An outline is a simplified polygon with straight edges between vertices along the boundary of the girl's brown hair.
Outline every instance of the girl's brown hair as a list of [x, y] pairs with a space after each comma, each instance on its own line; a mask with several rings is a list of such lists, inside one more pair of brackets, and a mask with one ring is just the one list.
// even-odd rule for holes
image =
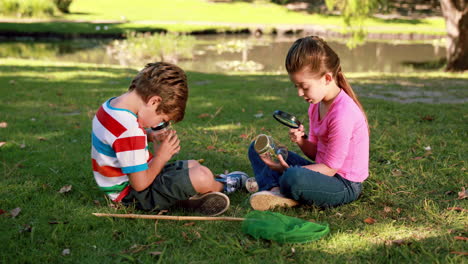
[[340, 60], [338, 56], [329, 46], [324, 40], [316, 36], [309, 36], [307, 37], [301, 38], [295, 41], [289, 50], [284, 63], [289, 74], [298, 72], [307, 67], [310, 72], [314, 74], [319, 78], [329, 72], [331, 72], [337, 85], [349, 95], [365, 115], [364, 109], [344, 75], [341, 69]]
[[186, 104], [188, 97], [188, 91], [187, 80], [185, 72], [176, 65], [164, 62], [148, 63], [143, 70], [142, 69], [132, 81], [129, 88], [130, 91], [135, 90], [146, 103], [153, 96], [159, 96], [163, 99], [156, 112], [171, 115], [172, 121], [177, 122], [183, 119], [185, 112]]

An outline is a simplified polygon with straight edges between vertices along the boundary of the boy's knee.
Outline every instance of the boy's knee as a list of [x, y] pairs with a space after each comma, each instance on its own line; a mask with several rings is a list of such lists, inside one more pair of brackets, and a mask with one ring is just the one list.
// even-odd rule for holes
[[187, 165], [189, 169], [192, 168], [202, 165], [196, 160], [189, 160], [187, 161], [188, 165]]

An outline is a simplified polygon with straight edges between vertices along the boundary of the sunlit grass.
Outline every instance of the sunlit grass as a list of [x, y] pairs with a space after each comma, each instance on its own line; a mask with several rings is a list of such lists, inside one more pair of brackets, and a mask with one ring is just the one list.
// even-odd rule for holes
[[[6, 23], [0, 24], [0, 30], [8, 31], [31, 32], [87, 33], [108, 34], [117, 34], [127, 30], [150, 31], [156, 31], [167, 30], [177, 32], [212, 31], [219, 32], [249, 28], [259, 24], [267, 33], [280, 24], [289, 25], [320, 25], [333, 31], [342, 31], [344, 24], [343, 20], [340, 16], [330, 15], [312, 14], [290, 11], [286, 7], [265, 1], [252, 3], [242, 2], [235, 2], [227, 3], [197, 0], [157, 1], [135, 0], [130, 3], [124, 0], [101, 0], [97, 2], [90, 0], [75, 0], [70, 7], [71, 13], [59, 15], [55, 18], [79, 21], [79, 23], [72, 23], [54, 22], [52, 18], [51, 22], [22, 24]], [[444, 19], [440, 18], [404, 19], [394, 20], [390, 19], [370, 18], [366, 20], [364, 25], [368, 32], [438, 34], [442, 35], [446, 34]]]

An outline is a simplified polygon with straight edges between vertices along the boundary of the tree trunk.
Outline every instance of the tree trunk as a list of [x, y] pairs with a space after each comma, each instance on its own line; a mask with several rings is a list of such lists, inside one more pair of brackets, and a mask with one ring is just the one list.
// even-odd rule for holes
[[446, 22], [447, 34], [447, 64], [446, 71], [463, 71], [468, 70], [468, 0], [440, 0], [442, 11]]

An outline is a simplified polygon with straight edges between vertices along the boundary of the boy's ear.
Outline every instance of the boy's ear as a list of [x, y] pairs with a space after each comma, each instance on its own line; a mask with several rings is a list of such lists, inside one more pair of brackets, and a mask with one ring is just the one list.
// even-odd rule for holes
[[162, 102], [162, 98], [159, 96], [152, 96], [148, 101], [147, 105], [150, 106], [160, 106], [158, 105]]

